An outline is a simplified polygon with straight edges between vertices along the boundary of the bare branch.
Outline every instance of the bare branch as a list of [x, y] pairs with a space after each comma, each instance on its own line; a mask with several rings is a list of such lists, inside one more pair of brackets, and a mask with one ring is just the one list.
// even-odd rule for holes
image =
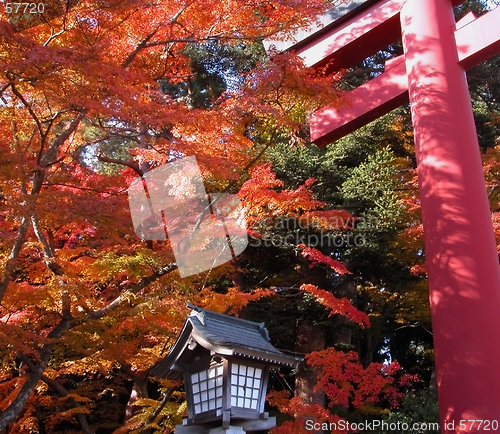
[[124, 302], [125, 302], [130, 295], [136, 294], [146, 287], [146, 286], [164, 276], [177, 269], [178, 267], [176, 263], [172, 263], [160, 269], [154, 273], [149, 276], [141, 278], [133, 287], [124, 292], [110, 303], [104, 307], [100, 309], [89, 314], [89, 318], [94, 319], [99, 319], [105, 316], [109, 312], [117, 308]]
[[[126, 68], [134, 59], [139, 52], [148, 46], [148, 44], [151, 39], [165, 24], [163, 23], [155, 27], [135, 48], [129, 55], [125, 61], [123, 62], [122, 67]], [[193, 0], [185, 3], [170, 19], [167, 24], [170, 25], [176, 23], [181, 14], [195, 1]]]
[[100, 153], [97, 157], [98, 160], [102, 162], [117, 164], [129, 167], [131, 168], [142, 177], [144, 173], [139, 166], [139, 164], [133, 161], [127, 161], [119, 159], [110, 158], [105, 156], [101, 154]]
[[[58, 382], [42, 374], [41, 380], [45, 382], [49, 387], [62, 396], [65, 397], [69, 395], [69, 391], [62, 385]], [[85, 414], [79, 413], [77, 416], [83, 431], [86, 434], [94, 434], [90, 427], [86, 418]], [[20, 354], [23, 363], [25, 363], [32, 372], [35, 368], [35, 365], [33, 363], [25, 354]], [[82, 406], [73, 398], [71, 396], [68, 400], [72, 407], [77, 408]]]
[[54, 33], [54, 29], [52, 26], [51, 30], [51, 34], [44, 44], [43, 45], [43, 46], [47, 46], [52, 40], [63, 34], [66, 29], [64, 27], [58, 32]]
[[125, 188], [124, 188], [118, 191], [108, 191], [95, 189], [87, 187], [82, 187], [80, 186], [63, 183], [43, 183], [43, 186], [47, 187], [54, 186], [60, 186], [79, 190], [86, 191], [95, 192], [95, 193], [111, 195], [118, 195], [127, 189]]
[[[25, 406], [34, 389], [42, 377], [51, 355], [54, 343], [50, 342], [43, 345], [40, 355], [39, 361], [34, 365], [27, 380], [16, 397], [9, 406], [0, 413], [0, 432], [6, 429], [9, 424], [18, 416]], [[63, 318], [59, 324], [46, 336], [50, 339], [56, 339], [61, 337], [64, 332], [70, 328], [70, 320]]]
[[45, 137], [42, 125], [38, 117], [34, 112], [31, 106], [25, 99], [21, 93], [18, 90], [14, 83], [10, 83], [11, 88], [14, 94], [15, 95], [19, 98], [22, 103], [27, 109], [31, 116], [35, 122], [36, 123], [42, 145], [40, 146], [43, 146], [43, 144]]
[[7, 83], [3, 85], [0, 89], [0, 97], [6, 89], [12, 84], [9, 83]]
[[43, 167], [47, 167], [52, 164], [56, 158], [58, 150], [69, 138], [76, 130], [79, 124], [83, 117], [83, 113], [78, 113], [78, 115], [73, 119], [68, 128], [64, 130], [61, 134], [54, 139], [46, 151], [43, 154], [43, 149], [41, 149], [38, 155], [38, 160], [39, 164]]
[[[164, 395], [161, 401], [157, 407], [155, 409], [148, 417], [144, 425], [148, 425], [153, 422], [156, 418], [161, 412], [170, 399], [172, 395], [175, 390], [175, 388], [170, 388]], [[144, 427], [144, 429], [140, 432], [146, 432]]]
[[42, 246], [43, 251], [46, 265], [48, 269], [58, 276], [64, 275], [64, 271], [62, 269], [60, 265], [55, 262], [55, 254], [52, 248], [47, 241], [44, 235], [39, 226], [39, 222], [35, 215], [31, 215], [31, 222], [36, 236]]
[[0, 281], [0, 304], [4, 296], [7, 288], [13, 277], [16, 265], [16, 261], [20, 253], [22, 247], [25, 241], [27, 230], [29, 226], [29, 219], [26, 217], [24, 217], [21, 222], [16, 239], [8, 258], [2, 278]]

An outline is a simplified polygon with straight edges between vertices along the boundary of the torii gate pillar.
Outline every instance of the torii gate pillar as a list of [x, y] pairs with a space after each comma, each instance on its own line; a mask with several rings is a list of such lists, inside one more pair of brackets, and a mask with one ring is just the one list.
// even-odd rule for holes
[[[460, 420], [500, 420], [500, 271], [471, 103], [464, 69], [458, 63], [457, 47], [453, 33], [455, 22], [450, 0], [407, 0], [400, 13], [418, 167], [434, 336], [441, 424], [454, 422], [454, 429], [448, 431], [469, 432], [459, 427]], [[472, 431], [479, 426], [477, 421]]]
[[410, 100], [412, 113], [419, 178], [435, 348], [439, 406], [442, 432], [497, 431], [500, 420], [500, 269], [465, 71], [500, 52], [500, 6], [479, 18], [469, 16], [455, 24], [453, 8], [464, 0], [358, 0], [351, 14], [295, 44], [294, 48], [308, 66], [325, 67], [330, 71], [352, 66], [397, 39], [402, 32], [405, 55], [387, 62], [385, 72], [349, 93], [351, 105], [324, 107], [311, 116], [311, 139], [320, 146], [332, 142]]

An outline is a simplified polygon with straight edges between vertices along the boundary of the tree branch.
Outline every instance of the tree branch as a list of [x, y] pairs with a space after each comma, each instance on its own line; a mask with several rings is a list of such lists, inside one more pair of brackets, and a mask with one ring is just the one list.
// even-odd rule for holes
[[121, 67], [125, 68], [131, 63], [139, 52], [146, 47], [146, 45], [151, 38], [155, 35], [162, 26], [162, 24], [158, 24], [135, 48], [129, 55], [126, 60], [122, 63]]
[[131, 295], [136, 294], [146, 287], [146, 286], [164, 276], [177, 269], [178, 267], [176, 263], [172, 263], [160, 269], [154, 273], [149, 276], [144, 277], [139, 280], [134, 286], [124, 292], [110, 303], [102, 308], [96, 311], [89, 313], [88, 317], [92, 319], [99, 319], [105, 316], [109, 312], [117, 308]]
[[[54, 342], [50, 342], [45, 344], [44, 344], [40, 353], [40, 359], [33, 367], [27, 381], [25, 382], [17, 396], [7, 408], [0, 413], [0, 432], [6, 428], [20, 413], [23, 409], [33, 390], [41, 379], [51, 355]], [[70, 318], [63, 318], [59, 324], [47, 335], [47, 338], [51, 340], [60, 338], [64, 332], [70, 328]]]
[[[135, 48], [129, 55], [125, 61], [123, 62], [122, 67], [125, 68], [131, 63], [139, 52], [145, 48], [149, 46], [148, 44], [150, 40], [160, 29], [164, 24], [160, 24], [154, 28]], [[193, 0], [187, 2], [181, 7], [179, 9], [170, 19], [167, 24], [172, 24], [176, 23], [181, 14], [195, 1]]]
[[[164, 395], [161, 402], [159, 404], [155, 409], [148, 417], [144, 425], [148, 425], [152, 423], [161, 412], [171, 397], [175, 389], [176, 388], [170, 388]], [[143, 428], [141, 432], [142, 433], [148, 432], [146, 428]]]
[[84, 115], [80, 112], [72, 121], [67, 129], [66, 129], [58, 136], [54, 139], [44, 154], [41, 147], [37, 160], [42, 167], [47, 167], [51, 165], [55, 160], [59, 149], [69, 138], [76, 130], [78, 126]]
[[47, 187], [54, 186], [59, 186], [80, 190], [93, 192], [101, 194], [106, 194], [111, 196], [114, 195], [118, 195], [124, 191], [126, 190], [126, 188], [116, 191], [108, 191], [95, 189], [87, 187], [83, 187], [64, 183], [60, 183], [56, 182], [57, 183], [43, 183], [43, 186]]
[[54, 29], [52, 26], [51, 30], [51, 34], [48, 39], [47, 39], [43, 45], [44, 46], [48, 46], [49, 43], [54, 39], [64, 33], [66, 30], [65, 26], [63, 26], [63, 28], [58, 32], [54, 33]]
[[98, 160], [102, 162], [117, 164], [129, 167], [131, 168], [142, 177], [145, 173], [140, 169], [139, 164], [133, 161], [127, 161], [119, 159], [110, 158], [105, 156], [101, 154], [100, 153], [97, 157]]
[[[30, 221], [30, 214], [28, 209], [26, 215], [22, 218], [20, 227], [19, 227], [17, 236], [8, 258], [0, 284], [0, 304], [1, 304], [7, 288], [13, 277], [17, 259], [19, 255], [25, 240]], [[31, 197], [35, 196], [40, 192], [45, 174], [43, 170], [39, 170], [35, 172], [32, 181], [33, 186], [30, 195]]]
[[37, 128], [40, 138], [41, 142], [41, 146], [43, 149], [43, 144], [45, 139], [45, 135], [40, 121], [37, 116], [34, 112], [31, 106], [25, 99], [21, 93], [19, 92], [14, 83], [10, 83], [11, 88], [14, 95], [18, 97], [22, 103], [27, 109], [37, 126]]
[[[268, 142], [263, 148], [243, 169], [243, 171], [247, 171], [251, 166], [257, 162], [264, 153], [274, 142], [278, 134], [274, 133]], [[223, 196], [219, 196], [218, 198], [210, 202], [205, 208], [200, 215], [196, 224], [193, 231], [197, 231], [202, 222], [205, 217], [210, 211], [211, 207]], [[230, 182], [223, 191], [224, 192], [230, 191], [231, 188], [236, 185], [239, 180], [239, 178]]]
[[[52, 340], [60, 338], [64, 332], [81, 323], [85, 320], [75, 321], [68, 311], [67, 307], [63, 305], [63, 315], [61, 321], [47, 336], [49, 342], [43, 345], [38, 363], [32, 369], [29, 377], [14, 400], [0, 415], [0, 432], [5, 429], [22, 411], [32, 392], [38, 383], [42, 378], [43, 374], [51, 355], [54, 344]], [[135, 294], [154, 281], [178, 268], [176, 263], [173, 263], [160, 269], [151, 275], [141, 279], [131, 288], [123, 293], [109, 304], [102, 308], [89, 314], [86, 319], [99, 319], [105, 316], [109, 312], [119, 307], [131, 294]]]
[[[44, 375], [42, 375], [41, 380], [45, 382], [49, 387], [64, 397], [68, 395], [69, 391], [62, 386], [61, 384], [56, 381], [51, 379]], [[79, 422], [81, 426], [82, 430], [85, 434], [94, 434], [94, 432], [91, 428], [84, 413], [78, 413], [77, 416]], [[77, 408], [83, 407], [71, 396], [68, 400], [72, 407]]]
[[[62, 396], [65, 397], [69, 395], [69, 391], [63, 386], [58, 382], [42, 374], [41, 380], [45, 382], [49, 387]], [[86, 434], [94, 434], [89, 425], [86, 416], [82, 413], [78, 413], [77, 416], [83, 431]], [[35, 368], [35, 366], [31, 360], [24, 354], [19, 354], [22, 360], [28, 367], [32, 372]], [[73, 398], [71, 396], [68, 400], [72, 407], [77, 408], [82, 406]]]
[[7, 288], [13, 277], [17, 259], [20, 253], [22, 247], [25, 241], [26, 234], [29, 226], [29, 221], [28, 217], [23, 217], [20, 227], [19, 227], [17, 236], [8, 258], [0, 284], [0, 304], [4, 296]]

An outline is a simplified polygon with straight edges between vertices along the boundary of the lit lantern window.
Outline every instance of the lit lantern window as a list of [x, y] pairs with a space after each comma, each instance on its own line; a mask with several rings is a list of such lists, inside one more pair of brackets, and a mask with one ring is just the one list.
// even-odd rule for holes
[[282, 367], [296, 368], [301, 359], [284, 354], [270, 344], [268, 333], [263, 324], [245, 320], [191, 306], [193, 310], [185, 322], [182, 331], [166, 357], [151, 370], [151, 374], [159, 378], [184, 379], [187, 399], [188, 417], [175, 430], [176, 434], [209, 433], [216, 421], [221, 421], [223, 429], [233, 426], [239, 432], [267, 430], [275, 426], [275, 418], [268, 416], [264, 409], [270, 367]]

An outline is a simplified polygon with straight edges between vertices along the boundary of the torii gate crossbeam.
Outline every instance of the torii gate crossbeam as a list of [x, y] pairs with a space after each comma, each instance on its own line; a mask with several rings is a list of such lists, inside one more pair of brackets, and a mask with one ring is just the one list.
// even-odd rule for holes
[[[454, 19], [453, 6], [461, 2], [453, 0], [380, 0], [342, 24], [298, 47], [297, 51], [309, 66], [322, 66], [333, 63], [333, 67], [348, 67], [357, 63], [354, 47], [365, 57], [381, 49], [379, 36], [393, 37], [393, 31], [399, 31], [402, 36], [405, 55], [386, 64], [386, 72], [352, 93], [352, 105], [338, 109], [324, 108], [311, 118], [312, 137], [319, 144], [326, 144], [409, 100], [411, 105], [419, 177], [436, 358], [439, 406], [442, 431], [459, 433], [492, 430], [491, 422], [500, 420], [500, 270], [477, 138], [465, 73], [466, 69], [500, 52], [500, 7], [475, 21], [472, 16], [457, 24]], [[356, 101], [363, 101], [363, 106], [356, 105]]]
[[[385, 72], [349, 93], [349, 103], [348, 107], [327, 106], [317, 111], [311, 118], [311, 138], [317, 145], [324, 145], [338, 139], [385, 114], [403, 104], [408, 102], [408, 79], [406, 71], [405, 55], [386, 61]], [[453, 32], [458, 50], [458, 62], [466, 71], [500, 52], [500, 7], [476, 19], [471, 13], [455, 24], [457, 29]], [[305, 53], [309, 62], [315, 60], [309, 53]], [[483, 31], [488, 28], [488, 32]]]

